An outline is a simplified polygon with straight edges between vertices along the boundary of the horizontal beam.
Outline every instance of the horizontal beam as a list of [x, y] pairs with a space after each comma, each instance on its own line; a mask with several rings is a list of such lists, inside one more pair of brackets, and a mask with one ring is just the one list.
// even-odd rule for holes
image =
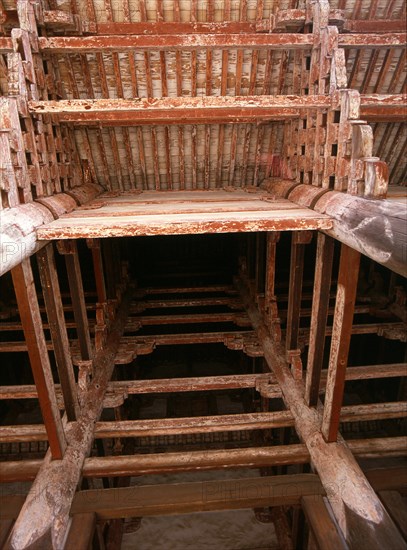
[[109, 52], [126, 51], [140, 49], [150, 51], [156, 51], [180, 49], [189, 51], [208, 48], [215, 49], [239, 49], [264, 48], [276, 50], [299, 49], [310, 49], [313, 44], [313, 35], [292, 33], [276, 34], [245, 33], [235, 34], [199, 33], [201, 34], [164, 34], [154, 35], [144, 34], [97, 36], [73, 37], [59, 37], [39, 38], [39, 46], [41, 51], [45, 53], [89, 53], [97, 51]]
[[[299, 116], [302, 109], [327, 109], [332, 107], [332, 97], [325, 95], [297, 96], [293, 95], [281, 96], [248, 96], [196, 97], [117, 99], [38, 101], [29, 101], [29, 111], [34, 114], [49, 114], [54, 116], [61, 122], [73, 122], [84, 125], [102, 124], [107, 125], [183, 124], [234, 123], [246, 122], [250, 123], [261, 122]], [[407, 109], [407, 96], [402, 94], [361, 94], [361, 107], [360, 116], [370, 119], [384, 117], [390, 120], [405, 118]]]
[[[294, 426], [293, 415], [288, 411], [278, 411], [276, 412], [248, 413], [225, 415], [179, 418], [171, 418], [123, 421], [97, 422], [95, 432], [95, 438], [103, 439], [110, 438], [144, 437], [173, 435], [260, 430]], [[344, 406], [341, 410], [340, 423], [346, 423], [401, 418], [407, 417], [407, 406], [405, 402], [386, 402], [361, 405]], [[34, 425], [0, 426], [0, 443], [43, 441], [47, 440], [45, 427], [39, 423]]]
[[[136, 351], [137, 346], [143, 346], [152, 347], [151, 352], [158, 345], [176, 345], [199, 344], [208, 344], [223, 343], [229, 339], [236, 341], [246, 336], [253, 337], [254, 333], [250, 330], [246, 331], [211, 332], [174, 334], [161, 334], [142, 336], [123, 336], [121, 340], [121, 348], [125, 347], [128, 350], [133, 349]], [[405, 328], [405, 324], [401, 322], [394, 322], [392, 323], [384, 322], [382, 323], [370, 323], [353, 325], [352, 330], [352, 334], [377, 334], [384, 331], [403, 331]], [[24, 352], [28, 350], [27, 342], [23, 341], [6, 341], [0, 343], [0, 353], [5, 352]], [[310, 328], [302, 328], [299, 332], [300, 341], [306, 344], [309, 338]], [[332, 326], [327, 326], [325, 332], [325, 336], [331, 336], [332, 332]], [[52, 350], [53, 346], [52, 341], [46, 341], [47, 350]], [[78, 340], [74, 340], [72, 348], [75, 349]]]
[[[206, 482], [195, 482], [195, 486], [200, 488], [199, 498], [206, 496], [207, 505], [221, 492], [227, 509], [231, 509], [229, 498], [240, 496], [249, 496], [249, 492], [255, 496], [256, 500], [254, 504], [246, 501], [244, 507], [257, 507], [264, 504], [256, 499], [262, 494], [255, 490], [258, 483], [249, 491], [250, 483], [255, 480], [261, 480], [260, 490], [265, 491], [269, 487], [268, 480], [275, 480], [281, 489], [280, 480], [287, 483], [282, 492], [286, 498], [303, 497], [300, 486], [296, 492], [295, 482], [293, 487], [293, 478], [298, 482], [306, 476], [308, 480], [319, 479], [315, 474], [299, 474], [290, 476], [279, 476], [230, 480]], [[407, 469], [403, 467], [373, 469], [365, 471], [366, 478], [376, 491], [405, 489], [407, 482]], [[0, 519], [12, 519], [18, 516], [27, 495], [7, 495], [0, 503]], [[106, 490], [80, 492], [75, 495], [74, 505], [71, 509], [71, 515], [81, 514], [80, 508], [84, 506], [92, 506]], [[127, 487], [127, 493], [123, 494], [122, 490], [111, 489], [109, 495], [114, 495], [114, 502], [119, 506], [125, 503], [140, 502], [142, 507], [146, 496], [130, 494]], [[183, 488], [182, 493], [184, 498], [182, 502], [179, 498], [174, 500], [181, 506], [185, 503], [185, 496], [190, 495], [191, 484], [179, 484], [175, 485], [155, 486], [159, 495], [162, 488], [176, 487]], [[168, 512], [168, 508], [157, 509], [157, 515], [162, 515], [166, 513], [182, 513], [181, 509]], [[100, 507], [98, 513], [99, 517], [103, 517], [100, 510], [103, 506], [105, 501], [99, 501]], [[215, 489], [217, 485], [218, 494], [209, 492], [208, 488]], [[138, 514], [141, 518], [145, 514], [143, 507]], [[186, 503], [186, 513], [193, 511], [200, 511], [188, 508]], [[280, 494], [280, 490], [274, 490], [276, 498]], [[132, 515], [138, 515], [134, 508]], [[278, 504], [274, 501], [270, 505], [275, 506]], [[242, 480], [246, 482], [245, 486], [241, 485]], [[195, 500], [195, 506], [199, 505]], [[248, 488], [242, 491], [243, 487]], [[271, 495], [274, 491], [269, 491]], [[205, 510], [210, 510], [207, 506]], [[141, 489], [146, 487], [137, 487]], [[223, 484], [228, 481], [227, 485]]]
[[[259, 388], [262, 394], [270, 398], [280, 396], [281, 391], [275, 382], [273, 374], [264, 374], [233, 375], [187, 378], [178, 378], [147, 380], [114, 381], [109, 383], [106, 393], [107, 400], [120, 395], [132, 395], [158, 393], [170, 393], [200, 391], [212, 391], [232, 389]], [[361, 366], [357, 367], [349, 367], [346, 372], [345, 381], [375, 379], [407, 376], [407, 363], [396, 363], [394, 364]], [[34, 399], [38, 397], [35, 385], [16, 385], [0, 387], [0, 400], [19, 399]], [[63, 408], [61, 386], [56, 384], [56, 394], [61, 407]], [[327, 375], [326, 369], [321, 372], [321, 391], [323, 391]]]
[[406, 32], [406, 23], [405, 19], [393, 19], [383, 20], [379, 19], [365, 20], [360, 20], [346, 19], [343, 26], [343, 30], [352, 32], [353, 33], [391, 33], [389, 34]]
[[298, 109], [308, 109], [329, 108], [331, 104], [331, 97], [322, 95], [316, 96], [284, 96], [249, 96], [195, 97], [177, 97], [153, 99], [142, 98], [130, 99], [63, 100], [57, 101], [29, 101], [29, 111], [33, 114], [47, 114], [55, 116], [60, 122], [74, 122], [78, 124], [89, 124], [122, 125], [135, 124], [139, 125], [148, 124], [207, 124], [222, 121], [232, 123], [264, 121], [298, 116]]
[[[236, 49], [303, 50], [310, 50], [313, 45], [314, 37], [312, 33], [305, 34], [295, 33], [267, 33], [239, 32], [243, 29], [230, 27], [225, 29], [223, 33], [217, 32], [223, 29], [217, 24], [209, 24], [216, 32], [204, 32], [206, 27], [195, 24], [198, 33], [190, 27], [184, 28], [179, 28], [170, 22], [164, 34], [161, 22], [160, 34], [148, 34], [154, 29], [147, 27], [147, 34], [135, 34], [131, 31], [138, 31], [134, 23], [127, 27], [122, 22], [120, 27], [109, 25], [104, 27], [100, 26], [100, 30], [111, 34], [91, 36], [57, 37], [40, 37], [38, 41], [40, 51], [46, 53], [64, 53], [120, 52], [140, 49], [145, 51], [176, 50], [182, 49], [188, 51], [208, 48], [215, 49]], [[378, 32], [374, 34], [365, 34], [363, 29], [361, 33], [340, 34], [338, 38], [339, 46], [347, 48], [376, 48], [403, 47], [406, 43], [406, 35], [402, 32]], [[0, 53], [11, 53], [13, 49], [11, 38], [0, 37]], [[131, 34], [115, 34], [120, 30]], [[168, 31], [171, 24], [173, 32]]]
[[[121, 477], [154, 474], [174, 473], [198, 470], [253, 468], [300, 464], [305, 464], [309, 462], [309, 454], [305, 444], [292, 444], [292, 445], [261, 447], [252, 447], [244, 449], [211, 450], [150, 454], [138, 454], [126, 456], [91, 457], [85, 459], [84, 466], [82, 472], [84, 477]], [[353, 454], [359, 458], [378, 458], [407, 456], [407, 437], [389, 437], [355, 440], [349, 440], [347, 443]], [[21, 461], [0, 462], [0, 483], [34, 480], [43, 460], [25, 460]]]

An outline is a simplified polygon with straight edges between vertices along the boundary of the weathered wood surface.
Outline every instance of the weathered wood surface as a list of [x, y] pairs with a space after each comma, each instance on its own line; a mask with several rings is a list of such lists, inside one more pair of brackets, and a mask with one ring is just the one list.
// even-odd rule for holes
[[[310, 459], [309, 452], [304, 444], [292, 444], [283, 446], [257, 447], [242, 449], [214, 450], [150, 454], [139, 454], [108, 457], [90, 457], [85, 459], [82, 472], [84, 477], [103, 477], [132, 476], [159, 473], [170, 473], [200, 470], [246, 468], [254, 468], [308, 463]], [[349, 440], [347, 444], [354, 455], [361, 458], [405, 457], [407, 453], [407, 437], [390, 437], [356, 440]], [[34, 480], [41, 466], [43, 460], [26, 460], [22, 461], [4, 461], [0, 463], [0, 483]]]
[[64, 550], [86, 550], [91, 547], [92, 538], [96, 527], [96, 514], [92, 512], [79, 514], [73, 516], [72, 521], [65, 545], [64, 546]]
[[[403, 276], [407, 276], [407, 249], [405, 245], [407, 238], [407, 211], [404, 204], [386, 200], [371, 200], [335, 191], [329, 191], [319, 198], [312, 208], [317, 211], [329, 215], [333, 221], [333, 228], [329, 230], [324, 230], [327, 234]], [[273, 197], [290, 197], [293, 190], [292, 184], [297, 187], [294, 182], [288, 182], [290, 187], [280, 185], [278, 181], [266, 184]], [[301, 201], [300, 197], [296, 197], [296, 201]]]
[[405, 545], [397, 529], [361, 470], [343, 439], [339, 438], [337, 442], [329, 443], [325, 442], [320, 430], [321, 416], [318, 411], [307, 406], [304, 397], [304, 386], [302, 382], [293, 378], [285, 362], [285, 355], [281, 344], [275, 342], [270, 336], [257, 309], [241, 284], [240, 286], [241, 294], [254, 327], [264, 348], [265, 358], [274, 374], [282, 390], [285, 403], [293, 415], [297, 433], [307, 446], [312, 461], [320, 477], [322, 484], [329, 490], [327, 495], [340, 528], [350, 548], [358, 549], [366, 545], [370, 548], [379, 550], [390, 545], [394, 548], [405, 548]]
[[[289, 410], [283, 411], [195, 417], [178, 418], [174, 419], [170, 418], [126, 421], [107, 421], [95, 423], [95, 438], [138, 437], [185, 434], [224, 432], [248, 430], [261, 430], [285, 427], [293, 427], [295, 418]], [[407, 417], [407, 406], [405, 401], [397, 402], [376, 403], [365, 405], [359, 405], [345, 406], [341, 408], [340, 422], [355, 422]], [[47, 433], [44, 426], [40, 424], [31, 424], [33, 425], [0, 426], [0, 443], [39, 441], [46, 441]]]
[[322, 426], [322, 433], [327, 441], [336, 441], [337, 437], [344, 394], [345, 381], [352, 329], [359, 272], [360, 253], [342, 244], [341, 249], [337, 291], [331, 341], [328, 371], [326, 386]]
[[26, 259], [12, 269], [12, 277], [16, 298], [29, 356], [32, 373], [35, 381], [42, 415], [53, 459], [62, 459], [66, 449], [66, 440], [62, 421], [56, 398], [55, 389], [42, 323], [30, 260]]
[[325, 550], [337, 550], [341, 549], [346, 550], [348, 547], [345, 542], [342, 535], [339, 530], [327, 508], [328, 505], [322, 495], [316, 496], [304, 496], [301, 500], [301, 505], [310, 526], [313, 534], [318, 544], [318, 548], [322, 548]]
[[[239, 48], [265, 48], [277, 50], [299, 49], [304, 50], [311, 49], [313, 42], [313, 34], [303, 35], [294, 33], [274, 34], [245, 33], [241, 34], [207, 34], [203, 32], [191, 34], [174, 34], [175, 26], [171, 27], [172, 32], [165, 35], [159, 34], [134, 35], [116, 34], [81, 37], [59, 37], [39, 38], [40, 50], [45, 53], [68, 53], [75, 52], [88, 53], [102, 51], [122, 51], [138, 49], [147, 50], [157, 50], [176, 49], [193, 50], [207, 48], [232, 49]], [[339, 36], [339, 45], [346, 48], [366, 48], [397, 47], [404, 46], [406, 42], [405, 34], [401, 32], [373, 33], [368, 35], [355, 32]], [[0, 53], [7, 53], [12, 52], [12, 43], [10, 39], [2, 38], [0, 45]], [[102, 25], [101, 31], [105, 30]]]
[[69, 344], [63, 309], [61, 296], [54, 256], [53, 243], [37, 252], [37, 259], [39, 267], [39, 271], [47, 313], [59, 378], [64, 399], [64, 406], [67, 416], [68, 421], [76, 420], [79, 410], [79, 406]]
[[[207, 377], [161, 379], [153, 380], [139, 380], [113, 381], [109, 383], [106, 394], [107, 404], [110, 398], [119, 395], [124, 395], [148, 393], [160, 393], [201, 391], [229, 389], [256, 388], [268, 398], [281, 396], [281, 390], [277, 384], [274, 375], [270, 374], [248, 375], [231, 375]], [[346, 368], [345, 380], [358, 380], [375, 379], [407, 376], [407, 363], [396, 363], [392, 364], [352, 367]], [[0, 386], [0, 399], [30, 399], [39, 398], [34, 385], [19, 385], [15, 386]], [[320, 393], [324, 391], [327, 377], [327, 368], [321, 371]], [[55, 388], [59, 406], [63, 408], [61, 385], [56, 384]]]
[[[125, 195], [120, 199], [103, 196], [81, 209], [74, 211], [72, 215], [61, 217], [37, 232], [39, 239], [87, 238], [138, 235], [159, 235], [255, 231], [301, 230], [331, 228], [331, 222], [327, 216], [315, 214], [309, 209], [298, 207], [285, 200], [265, 202], [263, 192], [249, 193], [240, 192], [230, 193], [223, 191], [211, 191], [206, 194], [198, 192], [172, 192], [170, 197], [164, 197], [165, 193], [160, 193], [158, 197], [151, 193], [142, 193], [138, 195]], [[162, 198], [162, 204], [157, 202]]]
[[80, 415], [77, 422], [71, 424], [66, 433], [68, 444], [63, 459], [51, 462], [49, 453], [45, 458], [14, 526], [11, 536], [11, 545], [15, 548], [25, 548], [50, 532], [54, 548], [62, 548], [69, 525], [69, 509], [80, 479], [84, 459], [90, 452], [93, 439], [94, 425], [101, 413], [103, 406], [103, 397], [114, 368], [114, 359], [127, 317], [130, 295], [125, 295], [108, 338], [105, 348], [97, 353], [94, 358], [94, 376], [84, 397]]

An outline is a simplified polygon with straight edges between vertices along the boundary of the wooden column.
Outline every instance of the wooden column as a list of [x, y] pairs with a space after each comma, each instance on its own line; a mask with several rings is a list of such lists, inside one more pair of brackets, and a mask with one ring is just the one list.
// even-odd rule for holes
[[322, 424], [322, 432], [325, 440], [329, 442], [336, 441], [338, 433], [343, 396], [347, 363], [351, 337], [360, 261], [360, 253], [347, 246], [342, 244], [338, 280], [336, 300], [332, 333], [330, 354]]
[[96, 514], [91, 512], [87, 513], [84, 513], [73, 516], [72, 522], [64, 548], [64, 550], [86, 550], [90, 548], [96, 525]]
[[99, 417], [103, 408], [103, 399], [114, 368], [116, 354], [128, 315], [130, 299], [130, 292], [124, 298], [112, 327], [105, 347], [96, 354], [94, 360], [94, 375], [85, 394], [80, 415], [67, 431], [68, 445], [61, 461], [50, 461], [48, 454], [44, 459], [11, 533], [10, 540], [12, 548], [24, 549], [32, 547], [47, 536], [52, 539], [53, 548], [63, 548], [70, 522], [69, 512], [80, 479], [85, 458], [89, 455], [93, 441], [95, 424]]
[[285, 351], [282, 345], [273, 340], [249, 294], [242, 283], [239, 287], [244, 304], [262, 345], [267, 363], [273, 372], [282, 391], [284, 403], [292, 414], [298, 435], [307, 447], [312, 461], [326, 490], [335, 517], [350, 549], [368, 548], [372, 550], [380, 550], [384, 548], [405, 549], [405, 544], [400, 534], [343, 439], [339, 437], [337, 442], [327, 443], [320, 432], [321, 415], [316, 409], [308, 407], [304, 399], [304, 385], [301, 380], [295, 380], [286, 364]]
[[99, 303], [107, 303], [107, 297], [103, 264], [100, 239], [88, 239], [88, 245], [91, 250], [95, 277], [97, 296]]
[[11, 270], [17, 303], [27, 345], [32, 371], [38, 394], [39, 402], [53, 459], [59, 459], [63, 457], [66, 446], [66, 442], [60, 414], [56, 398], [55, 390], [47, 348], [31, 266], [29, 259], [25, 259], [17, 266]]
[[297, 231], [292, 234], [290, 266], [289, 291], [288, 301], [287, 322], [286, 339], [287, 361], [291, 364], [294, 376], [301, 377], [302, 373], [302, 368], [300, 356], [300, 352], [298, 349], [298, 336], [299, 330], [302, 288], [304, 261], [305, 245], [311, 241], [313, 233]]
[[305, 394], [308, 405], [312, 406], [316, 406], [318, 401], [321, 372], [323, 366], [323, 362], [325, 343], [325, 331], [327, 322], [331, 283], [331, 278], [334, 247], [334, 239], [322, 233], [318, 233], [317, 244], [316, 261], [312, 307], [310, 339], [309, 344]]
[[280, 238], [280, 232], [267, 232], [266, 255], [266, 271], [265, 294], [265, 309], [267, 322], [277, 342], [281, 340], [281, 331], [280, 320], [278, 316], [278, 310], [275, 292], [276, 255], [276, 246]]
[[37, 259], [39, 267], [39, 271], [47, 314], [57, 367], [68, 421], [73, 421], [77, 418], [78, 412], [78, 403], [75, 379], [70, 352], [62, 301], [55, 262], [53, 244], [50, 244], [37, 253]]
[[316, 541], [319, 548], [326, 550], [346, 550], [347, 546], [332, 517], [327, 508], [327, 505], [321, 495], [316, 495], [312, 497], [307, 496], [303, 497], [301, 501], [302, 507]]
[[84, 292], [77, 245], [75, 241], [58, 241], [58, 249], [61, 254], [65, 255], [65, 259], [73, 309], [82, 361], [84, 361], [92, 359], [92, 348], [89, 329]]

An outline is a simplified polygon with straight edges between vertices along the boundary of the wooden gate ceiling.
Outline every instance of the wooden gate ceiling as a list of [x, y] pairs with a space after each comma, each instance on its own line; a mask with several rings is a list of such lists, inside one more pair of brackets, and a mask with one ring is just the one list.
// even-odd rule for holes
[[[312, 31], [311, 25], [305, 25], [305, 2], [266, 0], [259, 1], [229, 0], [224, 2], [206, 1], [177, 1], [81, 0], [59, 3], [50, 0], [45, 6], [52, 10], [58, 9], [59, 17], [49, 15], [40, 31], [43, 36], [83, 36], [85, 40], [74, 52], [65, 47], [54, 54], [49, 48], [42, 57], [52, 62], [55, 82], [49, 81], [49, 98], [62, 99], [172, 98], [304, 94], [311, 47], [243, 47], [253, 34], [266, 36], [271, 29], [276, 36], [286, 32], [299, 34]], [[108, 190], [153, 189], [210, 189], [232, 186], [258, 185], [269, 176], [280, 176], [279, 163], [283, 147], [284, 121], [287, 114], [274, 120], [229, 124], [191, 124], [184, 118], [181, 123], [137, 125], [137, 119], [109, 129], [99, 124], [74, 130], [80, 156], [90, 164], [95, 179]], [[399, 94], [405, 91], [405, 48], [392, 45], [388, 47], [346, 47], [346, 68], [348, 86], [364, 94]], [[401, 31], [405, 8], [402, 0], [370, 2], [339, 0], [330, 2], [332, 24], [337, 24], [343, 36], [352, 32]], [[391, 124], [373, 120], [374, 142], [373, 154], [389, 164], [391, 184], [401, 183], [406, 177], [406, 167], [401, 160], [405, 154], [404, 123], [399, 120]], [[130, 46], [138, 41], [131, 38], [125, 51], [121, 51], [121, 39], [132, 33], [150, 37], [149, 48]], [[85, 50], [86, 39], [101, 36], [119, 44], [112, 50], [94, 44]], [[203, 46], [199, 44], [221, 43], [232, 33], [239, 36], [240, 49], [233, 47], [234, 40], [229, 40], [229, 47]], [[170, 48], [173, 34], [184, 37], [184, 46]], [[3, 7], [11, 13], [16, 3], [3, 1]], [[189, 38], [196, 47], [188, 47]], [[2, 81], [3, 92], [8, 86]]]

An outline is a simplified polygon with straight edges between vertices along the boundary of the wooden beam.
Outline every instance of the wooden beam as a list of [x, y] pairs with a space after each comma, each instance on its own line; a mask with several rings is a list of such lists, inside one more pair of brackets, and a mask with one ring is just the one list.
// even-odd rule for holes
[[[252, 447], [245, 449], [209, 450], [201, 451], [175, 452], [151, 454], [139, 454], [119, 456], [91, 457], [85, 459], [82, 472], [84, 477], [123, 477], [140, 475], [172, 473], [201, 470], [244, 468], [255, 468], [299, 464], [307, 464], [310, 460], [309, 452], [304, 444], [290, 444], [290, 445], [263, 447]], [[403, 457], [407, 455], [407, 437], [388, 437], [357, 440], [349, 440], [347, 444], [354, 455], [360, 458], [370, 458]], [[41, 466], [43, 460], [4, 461], [0, 463], [0, 482], [7, 483], [34, 480]]]
[[88, 491], [80, 491], [75, 497], [71, 510], [71, 514], [82, 513], [91, 511], [96, 513], [99, 519], [109, 519], [121, 517], [126, 517], [177, 514], [214, 510], [226, 510], [257, 507], [299, 504], [302, 496], [323, 494], [324, 492], [317, 475], [311, 474], [297, 474], [280, 476], [240, 479], [207, 481], [173, 484], [144, 486]]
[[346, 19], [343, 26], [343, 30], [352, 32], [353, 33], [367, 33], [371, 34], [382, 33], [401, 33], [406, 32], [406, 23], [405, 19], [378, 19], [360, 20]]
[[306, 109], [329, 108], [332, 102], [330, 96], [283, 96], [240, 96], [176, 97], [124, 99], [67, 100], [53, 101], [29, 101], [29, 111], [33, 114], [48, 114], [54, 116], [59, 122], [73, 122], [86, 125], [93, 124], [118, 125], [140, 124], [177, 124], [218, 123], [263, 122], [290, 117], [295, 117], [299, 115], [299, 109]]
[[[283, 50], [292, 49], [311, 49], [313, 42], [312, 35], [292, 33], [276, 34], [259, 34], [255, 33], [233, 34], [202, 34], [167, 34], [154, 35], [145, 34], [95, 36], [39, 38], [39, 49], [44, 53], [91, 53], [97, 51], [106, 53], [113, 51], [118, 52], [138, 50], [149, 51], [174, 50], [180, 49], [189, 51], [194, 50], [201, 50], [206, 48], [221, 49], [249, 49], [254, 48]], [[7, 42], [3, 45], [7, 48]]]
[[[94, 426], [102, 411], [104, 394], [114, 368], [114, 360], [127, 317], [130, 298], [130, 294], [126, 293], [113, 324], [104, 349], [98, 351], [94, 358], [94, 375], [85, 393], [80, 416], [67, 435], [68, 439], [68, 445], [62, 460], [50, 462], [48, 453], [45, 458], [13, 528], [10, 541], [12, 547], [19, 548], [25, 548], [39, 540], [46, 534], [50, 532], [54, 547], [62, 549], [69, 526], [69, 509], [80, 479], [84, 458], [89, 455], [93, 440]], [[33, 521], [33, 517], [42, 520]]]
[[338, 38], [339, 45], [340, 47], [356, 49], [357, 48], [381, 48], [402, 47], [406, 45], [406, 32], [396, 32], [394, 33], [381, 33], [375, 34], [371, 33], [367, 34], [352, 34], [341, 34]]
[[343, 440], [327, 443], [320, 432], [321, 416], [317, 410], [308, 407], [304, 399], [304, 386], [302, 381], [293, 379], [290, 371], [286, 365], [283, 345], [272, 339], [257, 308], [253, 304], [242, 283], [238, 285], [248, 313], [264, 349], [266, 361], [274, 374], [282, 390], [285, 404], [292, 412], [297, 433], [307, 446], [312, 461], [320, 477], [322, 483], [327, 489], [327, 495], [336, 519], [349, 547], [356, 550], [362, 547], [367, 547], [377, 550], [390, 546], [402, 550], [405, 545], [398, 531]]
[[72, 363], [64, 315], [62, 302], [55, 261], [53, 245], [52, 244], [40, 250], [37, 254], [37, 259], [39, 267], [39, 271], [50, 330], [56, 362], [60, 382], [68, 421], [75, 421], [78, 415], [78, 403], [75, 378]]
[[250, 34], [256, 32], [256, 24], [251, 22], [241, 21], [195, 22], [165, 21], [161, 20], [159, 21], [125, 22], [117, 22], [97, 23], [97, 35], [103, 36], [116, 35], [120, 36], [131, 35], [129, 36], [137, 35], [141, 37], [147, 35], [189, 35], [197, 34], [220, 35]]
[[[102, 439], [111, 438], [144, 437], [170, 435], [240, 431], [261, 430], [294, 426], [294, 418], [290, 411], [251, 413], [197, 417], [152, 419], [144, 420], [118, 421], [105, 421], [96, 423], [95, 437]], [[405, 402], [391, 402], [346, 406], [342, 407], [340, 422], [347, 423], [386, 419], [403, 418], [407, 417], [407, 408]], [[28, 424], [30, 425], [0, 426], [0, 443], [43, 441], [47, 440], [47, 434], [44, 426], [40, 424]]]
[[397, 525], [403, 535], [404, 538], [407, 542], [407, 505], [405, 500], [399, 492], [392, 490], [394, 491], [380, 491], [379, 495], [382, 501], [396, 525]]
[[329, 506], [322, 495], [317, 495], [313, 496], [304, 496], [301, 500], [301, 505], [319, 548], [326, 550], [345, 550], [348, 548], [337, 526], [327, 508]]
[[91, 359], [93, 354], [91, 341], [83, 287], [82, 277], [76, 241], [62, 241], [58, 243], [58, 251], [65, 255], [65, 260], [71, 297], [80, 350], [82, 360], [86, 361]]
[[325, 344], [325, 330], [327, 322], [330, 296], [331, 278], [334, 248], [334, 239], [321, 233], [318, 233], [316, 258], [315, 263], [314, 286], [312, 303], [311, 328], [308, 353], [306, 377], [305, 397], [309, 406], [316, 406], [319, 398], [320, 379], [322, 370]]
[[[167, 33], [139, 35], [135, 34], [128, 34], [116, 35], [115, 29], [107, 30], [107, 35], [64, 37], [38, 37], [40, 52], [49, 53], [85, 53], [113, 51], [118, 52], [139, 49], [146, 51], [151, 50], [196, 50], [208, 48], [225, 49], [250, 49], [289, 50], [311, 50], [314, 38], [312, 34], [286, 33], [277, 33], [269, 34], [251, 33], [231, 34], [205, 33], [179, 34]], [[364, 33], [340, 34], [338, 38], [339, 47], [358, 49], [363, 48], [380, 48], [403, 47], [406, 43], [405, 32]], [[12, 39], [0, 36], [0, 54], [7, 54], [13, 51]]]
[[30, 260], [25, 258], [18, 266], [14, 267], [11, 271], [19, 312], [24, 331], [32, 371], [38, 394], [39, 402], [53, 459], [62, 459], [66, 448], [66, 441], [59, 409], [57, 403], [54, 384], [52, 374], [42, 323]]
[[298, 345], [298, 340], [300, 320], [301, 300], [303, 277], [305, 246], [310, 242], [313, 234], [308, 232], [302, 233], [293, 231], [291, 239], [290, 273], [289, 280], [289, 289], [287, 319], [286, 342], [287, 359], [291, 366], [294, 376], [302, 377], [302, 367]]
[[[327, 234], [358, 251], [391, 270], [405, 277], [407, 276], [407, 262], [405, 242], [407, 241], [407, 212], [404, 205], [390, 200], [370, 200], [357, 196], [337, 191], [330, 191], [321, 196], [311, 208], [329, 215], [334, 221], [335, 230], [322, 230]], [[307, 194], [312, 186], [303, 185], [301, 192], [298, 188], [300, 184], [293, 184], [290, 190], [289, 196], [295, 192], [294, 202], [302, 203], [302, 199], [306, 200]], [[281, 179], [274, 182], [267, 182], [263, 184], [275, 198], [286, 197], [286, 193], [278, 189]]]
[[88, 512], [86, 513], [82, 513], [76, 514], [73, 518], [64, 548], [64, 550], [79, 550], [81, 549], [86, 550], [90, 548], [96, 525], [96, 514], [93, 512]]
[[324, 437], [328, 442], [336, 441], [338, 433], [344, 390], [345, 376], [351, 337], [359, 271], [360, 253], [342, 243], [341, 251], [333, 325], [327, 382], [326, 386], [323, 417], [321, 430]]

